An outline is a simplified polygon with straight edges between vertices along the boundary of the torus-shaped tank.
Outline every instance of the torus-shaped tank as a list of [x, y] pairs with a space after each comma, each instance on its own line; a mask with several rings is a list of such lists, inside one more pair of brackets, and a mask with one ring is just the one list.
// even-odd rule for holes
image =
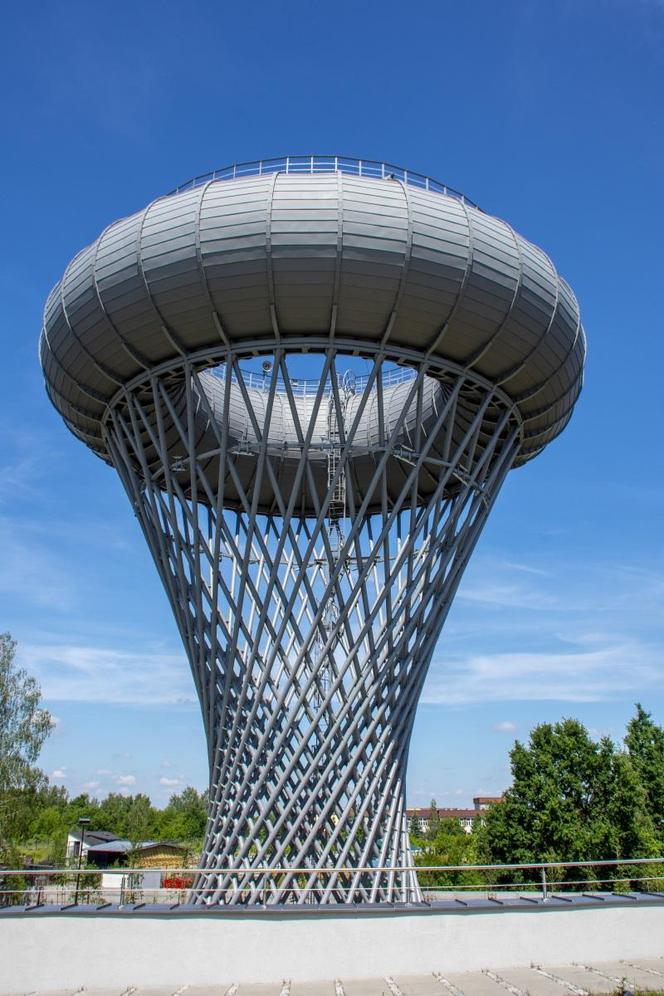
[[543, 251], [445, 185], [387, 164], [337, 157], [310, 156], [243, 164], [200, 177], [115, 224], [73, 259], [46, 304], [40, 350], [49, 396], [71, 430], [120, 474], [164, 585], [189, 659], [206, 729], [210, 777], [208, 834], [190, 901], [198, 904], [417, 901], [421, 896], [410, 856], [405, 807], [405, 775], [411, 731], [421, 687], [462, 572], [507, 472], [538, 454], [566, 426], [581, 387], [586, 344], [574, 295]]

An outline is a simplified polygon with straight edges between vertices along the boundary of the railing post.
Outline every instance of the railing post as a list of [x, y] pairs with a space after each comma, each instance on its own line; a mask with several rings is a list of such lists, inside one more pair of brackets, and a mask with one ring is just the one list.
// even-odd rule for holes
[[542, 901], [545, 902], [548, 900], [548, 893], [546, 873], [546, 869], [543, 867], [541, 870], [542, 894]]

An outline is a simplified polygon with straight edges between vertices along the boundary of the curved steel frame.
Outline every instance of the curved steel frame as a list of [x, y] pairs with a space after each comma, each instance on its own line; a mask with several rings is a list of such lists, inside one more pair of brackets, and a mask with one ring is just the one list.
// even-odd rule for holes
[[[135, 510], [163, 582], [189, 658], [206, 728], [210, 777], [209, 822], [200, 873], [191, 899], [198, 903], [274, 903], [305, 896], [318, 902], [413, 901], [420, 897], [410, 858], [405, 811], [405, 772], [416, 705], [435, 645], [468, 558], [519, 446], [521, 428], [515, 406], [499, 389], [429, 355], [418, 358], [405, 405], [389, 437], [383, 429], [382, 380], [386, 350], [376, 350], [350, 426], [344, 416], [349, 385], [337, 376], [338, 345], [328, 340], [309, 422], [300, 424], [286, 347], [272, 343], [273, 367], [265, 379], [265, 403], [256, 411], [246, 386], [238, 350], [223, 350], [217, 358], [226, 371], [223, 419], [207, 411], [220, 457], [213, 480], [205, 470], [207, 454], [197, 453], [194, 417], [205, 399], [194, 363], [182, 360], [179, 382], [186, 390], [185, 412], [179, 415], [170, 393], [173, 372], [155, 372], [118, 393], [105, 418], [106, 443]], [[277, 390], [286, 394], [299, 439], [296, 485], [284, 494], [279, 484], [279, 455], [268, 448], [268, 432]], [[428, 437], [418, 430], [412, 447], [405, 448], [400, 430], [410, 406], [418, 404], [426, 374], [446, 381], [446, 400]], [[368, 487], [354, 487], [353, 439], [369, 399], [378, 405], [380, 437], [373, 450], [374, 472]], [[320, 406], [329, 406], [328, 493], [317, 494], [307, 453]], [[250, 453], [227, 435], [230, 383], [240, 386], [257, 442]], [[453, 432], [459, 400], [473, 405], [474, 417], [463, 433]], [[305, 487], [313, 498], [316, 516], [299, 517], [296, 497]], [[264, 482], [270, 485], [276, 500], [270, 514], [260, 514], [258, 497]], [[165, 430], [174, 425], [184, 454], [173, 465]], [[253, 487], [242, 488], [237, 462], [255, 460]], [[422, 467], [430, 469], [436, 488], [424, 500], [417, 490]], [[225, 508], [225, 481], [231, 480], [242, 501], [240, 509]], [[447, 440], [443, 459], [431, 455], [432, 439], [442, 432]], [[403, 469], [397, 490], [386, 469], [397, 458]]]

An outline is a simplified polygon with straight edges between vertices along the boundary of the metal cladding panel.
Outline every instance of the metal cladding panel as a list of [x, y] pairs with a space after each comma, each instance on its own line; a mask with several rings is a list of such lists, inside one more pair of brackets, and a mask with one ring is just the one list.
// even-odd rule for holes
[[426, 351], [437, 339], [436, 354], [494, 382], [519, 403], [526, 440], [517, 463], [533, 452], [534, 432], [540, 448], [561, 430], [580, 388], [585, 347], [576, 298], [545, 255], [502, 222], [451, 196], [410, 186], [399, 180], [330, 173], [276, 173], [214, 181], [158, 200], [139, 213], [110, 225], [94, 244], [76, 256], [46, 303], [41, 355], [50, 396], [73, 430], [104, 455], [97, 421], [120, 386], [159, 363], [177, 359], [179, 352], [221, 347], [224, 336], [232, 342], [282, 336], [334, 334], [374, 345], [387, 334], [390, 345]]
[[205, 187], [199, 215], [200, 260], [212, 303], [227, 333], [238, 339], [264, 335], [271, 333], [270, 298], [267, 271], [267, 222], [271, 193], [272, 177], [257, 177], [250, 180], [212, 183]]
[[[150, 363], [157, 363], [167, 358], [173, 350], [161, 329], [158, 317], [149, 297], [142, 270], [142, 262], [139, 251], [142, 224], [145, 211], [128, 219], [124, 219], [107, 229], [96, 243], [95, 275], [100, 307], [100, 324], [104, 313], [117, 338], [126, 343], [134, 356], [137, 352]], [[140, 373], [141, 367], [135, 360], [135, 373]], [[108, 337], [109, 345], [113, 337], [109, 330]]]
[[274, 289], [274, 301], [279, 327], [287, 328], [295, 332], [324, 334], [330, 327], [337, 262], [337, 245], [339, 221], [337, 176], [314, 176], [316, 183], [306, 183], [307, 177], [291, 176], [279, 176], [275, 183], [270, 222], [271, 252], [270, 263]]

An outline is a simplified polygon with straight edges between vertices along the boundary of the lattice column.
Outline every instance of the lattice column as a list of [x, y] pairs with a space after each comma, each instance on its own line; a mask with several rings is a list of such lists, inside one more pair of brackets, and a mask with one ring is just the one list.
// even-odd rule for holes
[[[107, 445], [131, 499], [166, 589], [191, 665], [206, 729], [210, 771], [209, 819], [201, 874], [191, 898], [200, 903], [417, 901], [419, 893], [409, 851], [405, 810], [405, 773], [415, 709], [434, 648], [464, 568], [517, 448], [519, 428], [512, 408], [497, 391], [462, 372], [445, 371], [445, 393], [426, 433], [417, 428], [403, 443], [407, 413], [421, 410], [429, 365], [424, 359], [408, 386], [401, 412], [386, 417], [380, 355], [350, 407], [338, 381], [333, 348], [328, 350], [308, 418], [302, 418], [286, 354], [278, 352], [259, 404], [234, 356], [224, 356], [223, 411], [214, 410], [199, 373], [185, 365], [178, 383], [154, 376], [126, 393], [107, 422]], [[324, 488], [316, 471], [315, 423], [327, 404], [335, 414], [336, 456]], [[293, 418], [298, 438], [287, 457], [296, 464], [285, 489], [280, 480], [282, 453], [275, 449], [272, 425], [277, 398]], [[357, 484], [358, 428], [369, 404], [377, 405], [378, 423], [370, 481]], [[238, 391], [246, 408], [249, 431], [241, 442], [230, 436], [230, 398]], [[340, 524], [334, 503], [342, 481], [348, 513], [338, 545], [329, 532]], [[269, 512], [260, 505], [266, 490], [273, 496]], [[245, 474], [247, 459], [253, 460], [250, 484]]]

